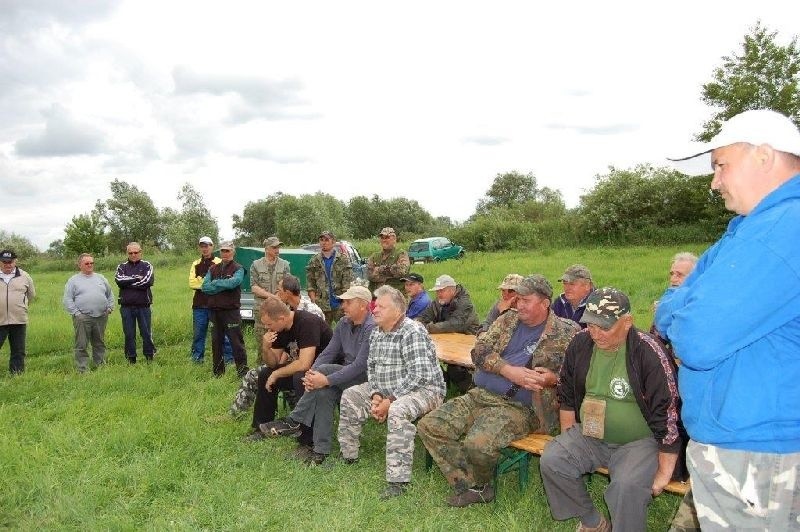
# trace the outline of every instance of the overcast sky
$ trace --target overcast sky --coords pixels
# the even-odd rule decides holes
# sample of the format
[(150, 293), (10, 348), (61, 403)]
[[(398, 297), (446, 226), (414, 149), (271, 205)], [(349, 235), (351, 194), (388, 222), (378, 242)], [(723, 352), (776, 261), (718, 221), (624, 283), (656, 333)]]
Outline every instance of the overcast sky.
[(799, 32), (800, 7), (793, 1), (554, 2), (378, 1), (301, 2), (52, 0), (0, 0), (0, 189), (4, 230), (26, 236), (43, 249), (60, 237), (72, 216), (90, 211), (96, 199), (108, 199), (110, 180), (123, 179), (148, 192), (158, 207), (179, 207), (176, 196), (184, 181), (198, 189), (220, 224), (223, 237), (232, 237), (231, 215), (242, 211), (246, 203), (279, 191), (295, 195), (324, 191), (344, 200), (358, 194), (417, 199), (431, 214), (465, 220), (499, 172), (533, 172), (541, 185), (558, 188), (570, 207), (610, 165), (626, 168), (645, 161), (663, 165), (668, 149), (691, 139), (712, 112), (700, 102), (700, 90), (724, 55), (739, 51), (743, 37), (759, 18), (785, 42)]

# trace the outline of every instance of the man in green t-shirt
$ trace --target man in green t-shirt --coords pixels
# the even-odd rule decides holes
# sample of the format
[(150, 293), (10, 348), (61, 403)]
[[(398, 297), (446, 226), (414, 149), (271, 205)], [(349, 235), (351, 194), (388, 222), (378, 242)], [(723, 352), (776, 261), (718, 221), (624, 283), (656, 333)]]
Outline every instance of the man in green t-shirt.
[[(558, 520), (579, 517), (579, 530), (588, 531), (629, 530), (646, 530), (647, 505), (652, 497), (659, 494), (670, 481), (681, 444), (678, 428), (679, 403), (674, 362), (654, 338), (634, 327), (629, 298), (616, 288), (601, 288), (589, 294), (581, 321), (588, 327), (574, 336), (567, 348), (557, 390), (560, 406), (561, 433), (544, 451), (539, 465), (552, 516)], [(611, 481), (604, 495), (609, 510), (611, 523), (595, 508), (587, 492), (582, 476), (604, 466), (610, 471)]]

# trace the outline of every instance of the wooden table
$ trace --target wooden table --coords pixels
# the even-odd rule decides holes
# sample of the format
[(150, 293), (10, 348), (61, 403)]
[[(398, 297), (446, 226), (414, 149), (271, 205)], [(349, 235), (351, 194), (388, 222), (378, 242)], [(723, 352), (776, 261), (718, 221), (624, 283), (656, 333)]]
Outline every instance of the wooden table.
[(438, 359), (445, 363), (457, 365), (473, 369), (474, 367), (471, 356), (471, 351), (476, 341), (476, 336), (467, 334), (453, 333), (430, 334), (436, 347)]

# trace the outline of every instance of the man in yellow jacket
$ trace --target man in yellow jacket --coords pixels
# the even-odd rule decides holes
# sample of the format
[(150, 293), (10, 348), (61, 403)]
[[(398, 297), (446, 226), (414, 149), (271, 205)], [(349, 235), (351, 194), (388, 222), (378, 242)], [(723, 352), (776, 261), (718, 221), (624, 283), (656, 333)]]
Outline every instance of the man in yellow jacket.
[[(189, 272), (189, 288), (194, 291), (192, 306), (193, 314), (193, 338), (191, 354), (192, 361), (199, 364), (203, 362), (204, 358), (206, 339), (209, 322), (208, 296), (201, 289), (204, 277), (211, 266), (220, 263), (221, 259), (212, 255), (213, 247), (213, 241), (209, 236), (204, 236), (199, 239), (198, 247), (201, 256), (192, 263)], [(225, 363), (233, 363), (233, 358), (230, 343), (226, 335), (224, 342), (224, 357)]]

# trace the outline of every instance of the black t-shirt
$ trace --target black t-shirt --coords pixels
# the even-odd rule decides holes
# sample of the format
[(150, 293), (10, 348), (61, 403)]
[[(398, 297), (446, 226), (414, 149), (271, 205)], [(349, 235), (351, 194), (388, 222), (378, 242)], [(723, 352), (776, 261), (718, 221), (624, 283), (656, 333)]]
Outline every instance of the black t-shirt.
[(332, 331), (327, 323), (316, 315), (302, 310), (295, 310), (293, 323), (290, 329), (279, 332), (272, 348), (283, 349), (289, 353), (290, 359), (294, 359), (296, 355), (295, 349), (299, 350), (309, 347), (316, 347), (315, 353), (315, 357), (322, 352), (332, 338)]

